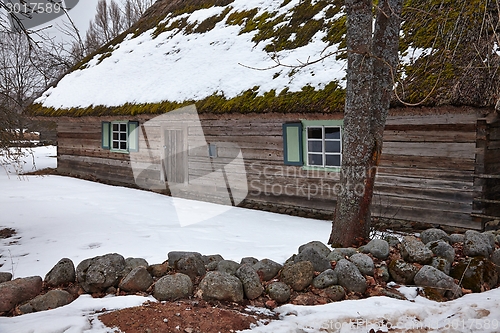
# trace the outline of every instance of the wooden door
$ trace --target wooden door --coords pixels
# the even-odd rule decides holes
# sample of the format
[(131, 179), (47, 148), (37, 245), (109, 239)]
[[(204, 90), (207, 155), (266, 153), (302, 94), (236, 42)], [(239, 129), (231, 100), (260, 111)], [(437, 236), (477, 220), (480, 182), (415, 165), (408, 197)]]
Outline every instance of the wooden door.
[(179, 129), (169, 129), (164, 131), (164, 169), (166, 180), (170, 183), (184, 183), (187, 179), (186, 175), (187, 173), (187, 154), (183, 130)]

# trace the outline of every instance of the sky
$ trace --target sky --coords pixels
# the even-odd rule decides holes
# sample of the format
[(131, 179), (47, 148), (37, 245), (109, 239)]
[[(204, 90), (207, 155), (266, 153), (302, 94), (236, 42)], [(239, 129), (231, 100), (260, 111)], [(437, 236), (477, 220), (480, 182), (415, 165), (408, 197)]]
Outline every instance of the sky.
[[(220, 210), (220, 205), (177, 198), (180, 204), (173, 205), (174, 198), (146, 191), (102, 184), (68, 177), (52, 176), (16, 176), (14, 172), (9, 175), (0, 166), (0, 228), (14, 228), (17, 232), (14, 238), (0, 239), (0, 270), (14, 273), (14, 278), (38, 275), (42, 277), (63, 257), (72, 259), (76, 267), (83, 259), (114, 252), (124, 256), (144, 258), (151, 264), (164, 262), (169, 251), (197, 251), (203, 254), (221, 254), (224, 258), (239, 261), (248, 255), (258, 259), (269, 258), (281, 263), (298, 250), (299, 246), (313, 240), (326, 241), (331, 227), (330, 222), (233, 207), (229, 210), (223, 209), (220, 215), (206, 219), (207, 213)], [(500, 333), (500, 288), (486, 292), (466, 295), (456, 300), (440, 303), (418, 296), (415, 286), (398, 286), (400, 290), (409, 300), (401, 300), (385, 297), (374, 297), (358, 300), (348, 300), (316, 306), (283, 305), (274, 310), (282, 317), (266, 326), (258, 326), (246, 331), (250, 333), (288, 333), (292, 332), (315, 333), (365, 333), (369, 331), (399, 333), (411, 332), (444, 333), (474, 332), (489, 333)], [(12, 317), (0, 317), (0, 333), (107, 333), (115, 331), (105, 327), (97, 318), (101, 309), (113, 310), (139, 305), (146, 301), (157, 301), (150, 296), (111, 296), (95, 299), (88, 295), (83, 295), (70, 304), (56, 309)], [(31, 170), (34, 160), (38, 169), (56, 166), (56, 147), (36, 147), (33, 158), (26, 158), (25, 170)], [(176, 216), (180, 208), (201, 222), (183, 227)]]

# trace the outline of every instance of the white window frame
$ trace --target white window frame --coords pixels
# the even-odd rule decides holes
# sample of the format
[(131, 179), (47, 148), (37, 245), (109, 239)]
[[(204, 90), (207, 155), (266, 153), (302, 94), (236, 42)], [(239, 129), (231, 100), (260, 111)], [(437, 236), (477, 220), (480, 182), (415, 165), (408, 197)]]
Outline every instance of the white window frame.
[[(129, 121), (112, 121), (110, 127), (111, 125), (110, 132), (110, 149), (111, 151), (120, 152), (128, 152), (129, 144), (128, 122)], [(121, 125), (125, 125), (125, 132), (121, 131)], [(113, 138), (115, 133), (118, 133), (119, 138), (117, 139)], [(119, 137), (124, 133), (125, 135), (125, 140), (123, 140)], [(117, 132), (116, 130), (115, 132), (114, 127), (116, 124), (119, 128)], [(121, 143), (125, 143), (125, 148), (121, 148)], [(118, 143), (118, 148), (114, 147), (115, 142)]]
[[(312, 125), (306, 126), (305, 135), (305, 147), (306, 165), (310, 167), (327, 168), (336, 168), (341, 167), (342, 163), (342, 135), (343, 135), (341, 126), (321, 125)], [(324, 130), (328, 128), (335, 128), (339, 129), (340, 137), (339, 139), (326, 139), (326, 131)], [(340, 152), (336, 153), (326, 152), (326, 142), (339, 142), (340, 148)], [(322, 142), (322, 152), (309, 152), (309, 142)], [(313, 128), (317, 129), (321, 128), (322, 132), (322, 138), (320, 139), (309, 138), (309, 129)], [(340, 156), (340, 165), (326, 165), (326, 156)], [(309, 163), (309, 155), (322, 155), (322, 165), (312, 164)]]

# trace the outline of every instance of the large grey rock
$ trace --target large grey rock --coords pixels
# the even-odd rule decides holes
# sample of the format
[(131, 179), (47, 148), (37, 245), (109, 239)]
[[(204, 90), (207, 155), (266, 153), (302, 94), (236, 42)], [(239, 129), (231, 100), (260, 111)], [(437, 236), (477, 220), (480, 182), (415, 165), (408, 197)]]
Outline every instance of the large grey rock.
[(493, 253), (491, 259), (496, 268), (497, 272), (500, 273), (500, 249), (496, 249)]
[(48, 272), (44, 279), (45, 283), (49, 286), (57, 286), (75, 282), (76, 276), (75, 268), (72, 260), (67, 258), (63, 258)]
[(375, 268), (375, 276), (380, 278), (384, 281), (388, 283), (390, 279), (390, 275), (389, 270), (387, 264), (384, 263), (379, 266)]
[[(426, 244), (427, 247), (438, 257), (445, 258), (448, 262), (453, 263), (453, 262), (455, 258), (455, 251), (453, 247), (448, 243), (442, 240), (436, 240), (438, 241), (433, 241)], [(438, 230), (440, 229), (435, 229)]]
[(457, 298), (462, 296), (462, 292), (460, 287), (455, 283), (453, 278), (447, 275), (441, 271), (433, 267), (428, 265), (424, 265), (414, 277), (414, 281), (417, 286), (426, 287), (430, 287), (440, 294), (446, 296), (450, 298)]
[(349, 291), (354, 292), (364, 293), (367, 287), (367, 283), (365, 278), (360, 272), (356, 265), (346, 259), (342, 259), (338, 261), (336, 266), (334, 270), (336, 271), (338, 280), (338, 284), (340, 285)]
[(423, 244), (420, 240), (413, 236), (405, 236), (401, 242), (400, 247), (401, 253), (404, 259), (409, 262), (414, 262), (422, 264), (426, 264), (431, 262), (433, 255), (432, 251)]
[(12, 280), (12, 274), (9, 272), (0, 272), (0, 283), (7, 282)]
[(172, 251), (167, 254), (168, 258), (168, 263), (170, 267), (176, 267), (176, 262), (182, 258), (193, 255), (197, 257), (203, 262), (203, 257), (200, 253), (196, 252), (180, 251)]
[(144, 266), (139, 266), (132, 269), (122, 281), (120, 282), (119, 287), (121, 289), (128, 292), (137, 292), (141, 291), (143, 292), (147, 291), (149, 287), (154, 283), (153, 279), (150, 274)]
[(314, 277), (314, 268), (311, 262), (307, 261), (301, 261), (296, 263), (287, 265), (284, 266), (281, 272), (281, 281), (287, 284), (296, 291), (301, 291), (308, 287), (311, 284)]
[(343, 287), (339, 285), (332, 285), (332, 286), (325, 288), (324, 291), (326, 295), (330, 300), (334, 301), (338, 301), (343, 300), (346, 294), (345, 291)]
[(161, 264), (153, 264), (148, 266), (147, 269), (150, 274), (154, 277), (159, 278), (165, 276), (169, 271), (169, 269), (168, 262), (165, 262)]
[(363, 247), (362, 252), (365, 253), (370, 253), (375, 257), (379, 259), (384, 260), (388, 257), (390, 252), (390, 248), (389, 244), (386, 240), (378, 239), (372, 239), (369, 243), (364, 246)]
[(164, 276), (157, 281), (154, 286), (153, 292), (153, 296), (157, 299), (161, 301), (171, 301), (191, 296), (193, 289), (193, 285), (190, 277), (184, 274), (180, 273), (176, 273), (176, 274)]
[(291, 293), (290, 287), (286, 284), (282, 282), (271, 282), (267, 287), (266, 291), (271, 299), (272, 299), (279, 303), (283, 303), (288, 301), (290, 299)]
[(192, 279), (198, 276), (203, 276), (206, 272), (206, 268), (202, 258), (200, 256), (193, 254), (188, 255), (184, 256), (179, 259), (175, 262), (175, 267), (178, 272), (188, 275)]
[(450, 238), (448, 234), (444, 231), (440, 229), (432, 228), (433, 229), (428, 229), (424, 231), (420, 234), (420, 238), (423, 243), (425, 244), (436, 241), (441, 240), (448, 242), (450, 241)]
[(260, 277), (252, 266), (248, 264), (244, 264), (236, 271), (235, 275), (239, 278), (242, 283), (245, 295), (249, 300), (254, 299), (260, 296), (264, 289), (260, 280)]
[(233, 275), (235, 275), (237, 270), (240, 268), (240, 264), (234, 261), (230, 260), (223, 260), (219, 262), (217, 266), (217, 271), (223, 272), (226, 273)]
[(254, 265), (259, 261), (257, 258), (251, 257), (245, 257), (241, 259), (240, 264), (241, 265), (248, 264), (253, 266)]
[(32, 276), (34, 277), (21, 278), (10, 281), (5, 282), (0, 284), (0, 312), (7, 312), (13, 309), (17, 305), (33, 298), (41, 292), (42, 288), (42, 281), (41, 277), (37, 276)]
[(50, 309), (54, 309), (72, 303), (73, 299), (72, 295), (66, 291), (62, 290), (49, 290), (46, 294), (37, 296), (29, 302), (29, 306), (32, 308), (33, 312), (40, 311), (45, 311)]
[(412, 284), (415, 276), (419, 270), (417, 267), (410, 263), (405, 262), (404, 260), (399, 259), (397, 260), (392, 260), (388, 267), (390, 275), (394, 281), (398, 283), (407, 285)]
[(244, 296), (243, 286), (240, 280), (236, 277), (227, 273), (216, 271), (212, 271), (207, 273), (200, 283), (199, 287), (202, 293), (203, 300), (216, 300), (223, 301), (240, 302), (243, 300)]
[(459, 243), (463, 243), (465, 240), (465, 235), (461, 234), (451, 234), (449, 238), (451, 244)]
[(312, 248), (313, 249), (320, 254), (326, 257), (330, 254), (331, 250), (328, 246), (323, 243), (319, 241), (312, 241), (310, 242), (300, 246), (298, 250), (298, 253), (300, 253), (304, 250), (308, 248)]
[(130, 257), (125, 259), (125, 267), (123, 271), (122, 272), (122, 276), (127, 276), (134, 268), (142, 266), (143, 267), (147, 268), (149, 265), (147, 261), (145, 259), (141, 258), (134, 258)]
[(356, 253), (349, 258), (350, 261), (356, 265), (361, 274), (366, 275), (373, 276), (374, 274), (375, 265), (374, 264), (373, 259), (366, 254), (362, 253)]
[(465, 237), (463, 249), (464, 255), (472, 257), (477, 256), (482, 256), (487, 257), (494, 251), (490, 243), (489, 237), (479, 232), (471, 230), (465, 231)]
[(358, 251), (354, 248), (334, 248), (326, 258), (330, 261), (338, 261), (347, 257), (349, 257), (354, 254)]
[(269, 259), (263, 259), (256, 263), (253, 267), (262, 278), (264, 281), (268, 281), (274, 278), (282, 268), (283, 266), (280, 264), (273, 261)]
[(445, 258), (439, 257), (435, 257), (432, 259), (431, 266), (438, 269), (448, 275), (450, 275), (451, 265), (452, 263)]
[(219, 254), (214, 254), (216, 255), (204, 255), (203, 254), (202, 259), (205, 265), (208, 265), (215, 262), (217, 263), (225, 259)]
[(324, 271), (314, 278), (312, 284), (315, 288), (322, 289), (338, 283), (337, 272), (332, 269), (329, 269)]
[(319, 253), (312, 247), (306, 247), (296, 256), (294, 260), (296, 264), (297, 263), (303, 261), (308, 261), (312, 263), (315, 271), (322, 272), (326, 270), (331, 268), (330, 261), (323, 255)]
[(490, 247), (493, 249), (495, 249), (496, 243), (495, 239), (496, 235), (494, 232), (495, 231), (487, 231), (482, 233), (489, 241)]
[(82, 288), (89, 293), (101, 292), (110, 287), (117, 287), (121, 278), (121, 274), (125, 267), (125, 260), (123, 256), (115, 253), (88, 259), (86, 259), (79, 264), (76, 269), (76, 274), (77, 280)]
[(482, 292), (494, 288), (498, 281), (498, 273), (493, 262), (481, 256), (462, 259), (454, 264), (449, 275), (458, 280), (461, 286), (474, 292)]

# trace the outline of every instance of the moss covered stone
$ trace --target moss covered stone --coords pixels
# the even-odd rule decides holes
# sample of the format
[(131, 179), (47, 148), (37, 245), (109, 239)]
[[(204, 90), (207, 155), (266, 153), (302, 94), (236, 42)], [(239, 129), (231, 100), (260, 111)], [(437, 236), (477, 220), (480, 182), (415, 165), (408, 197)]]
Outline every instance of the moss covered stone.
[(457, 264), (452, 267), (450, 274), (454, 279), (458, 280), (461, 286), (474, 292), (482, 292), (494, 288), (498, 281), (498, 273), (494, 264), (489, 260), (480, 256), (460, 260)]

